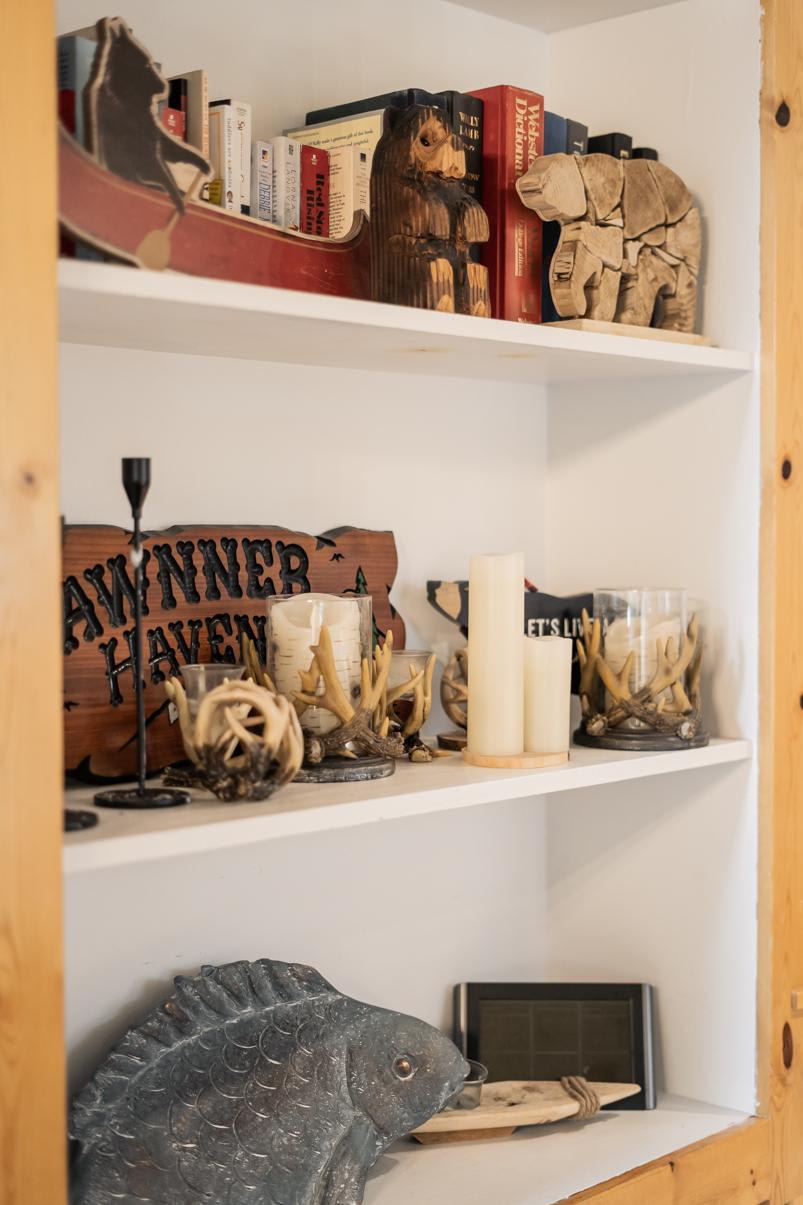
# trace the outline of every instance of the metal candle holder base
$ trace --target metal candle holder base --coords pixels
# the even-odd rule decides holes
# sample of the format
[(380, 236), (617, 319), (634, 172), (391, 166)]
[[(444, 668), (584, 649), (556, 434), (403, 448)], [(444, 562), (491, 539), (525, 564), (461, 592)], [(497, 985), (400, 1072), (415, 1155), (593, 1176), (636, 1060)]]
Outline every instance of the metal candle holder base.
[(179, 806), (190, 803), (191, 796), (188, 791), (162, 788), (114, 788), (98, 792), (94, 797), (94, 804), (99, 807), (125, 809), (150, 809)]
[(337, 783), (367, 781), (386, 778), (395, 773), (396, 762), (391, 758), (369, 756), (352, 759), (330, 757), (326, 758), (317, 765), (303, 766), (292, 781), (296, 783)]
[(630, 752), (665, 751), (707, 747), (710, 739), (708, 733), (700, 729), (688, 740), (675, 735), (648, 730), (620, 729), (613, 729), (599, 735), (590, 735), (581, 725), (573, 735), (573, 742), (580, 746), (605, 750), (614, 750)]

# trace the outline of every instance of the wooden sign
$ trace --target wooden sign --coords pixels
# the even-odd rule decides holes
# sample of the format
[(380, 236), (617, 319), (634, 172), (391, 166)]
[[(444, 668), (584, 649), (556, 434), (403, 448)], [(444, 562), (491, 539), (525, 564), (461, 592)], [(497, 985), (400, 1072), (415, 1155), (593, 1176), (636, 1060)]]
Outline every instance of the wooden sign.
[[(199, 662), (238, 662), (240, 635), (252, 638), (264, 662), (266, 653), (266, 600), (270, 595), (308, 592), (373, 595), (374, 633), (379, 640), (392, 628), (395, 647), (404, 647), (404, 624), (388, 600), (398, 563), (394, 534), (341, 527), (318, 537), (274, 527), (193, 526), (149, 533), (144, 538), (143, 648), (149, 769), (160, 769), (183, 756), (178, 723), (172, 723), (162, 682), (184, 665)], [(136, 731), (133, 662), (134, 575), (128, 558), (130, 533), (113, 526), (66, 526), (63, 534), (63, 603), (65, 759), (68, 771), (101, 777), (129, 776), (135, 771)]]

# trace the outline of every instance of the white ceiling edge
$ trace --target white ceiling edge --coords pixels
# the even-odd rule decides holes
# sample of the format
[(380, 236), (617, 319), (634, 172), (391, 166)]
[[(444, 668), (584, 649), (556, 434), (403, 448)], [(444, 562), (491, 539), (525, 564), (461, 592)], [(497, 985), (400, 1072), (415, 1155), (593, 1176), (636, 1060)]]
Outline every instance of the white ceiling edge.
[(490, 16), (534, 28), (546, 34), (676, 3), (680, 0), (452, 0), (453, 3), (485, 13)]

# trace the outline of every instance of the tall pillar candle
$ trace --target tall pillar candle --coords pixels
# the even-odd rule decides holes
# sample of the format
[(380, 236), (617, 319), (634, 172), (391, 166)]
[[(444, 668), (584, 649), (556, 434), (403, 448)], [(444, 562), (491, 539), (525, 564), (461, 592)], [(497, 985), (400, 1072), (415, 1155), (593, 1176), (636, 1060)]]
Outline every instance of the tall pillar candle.
[(524, 559), (521, 553), (493, 555), (476, 555), (471, 558), (469, 579), (468, 658), (468, 712), (467, 751), (471, 754), (486, 756), (520, 755), (523, 750), (524, 719), (523, 714), (524, 655), (523, 642), (524, 620)]
[(572, 640), (558, 636), (524, 637), (524, 750), (529, 753), (554, 754), (568, 752), (570, 744)]

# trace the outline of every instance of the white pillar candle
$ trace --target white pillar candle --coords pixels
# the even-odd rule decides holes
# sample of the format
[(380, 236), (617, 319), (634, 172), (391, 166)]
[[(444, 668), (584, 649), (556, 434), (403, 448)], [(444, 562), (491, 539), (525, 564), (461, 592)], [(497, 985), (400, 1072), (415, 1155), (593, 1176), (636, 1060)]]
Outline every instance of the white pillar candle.
[(471, 558), (469, 579), (468, 702), (467, 751), (472, 754), (488, 756), (520, 755), (523, 750), (523, 703), (524, 559), (521, 553), (494, 555), (476, 555)]
[[(274, 681), (278, 691), (291, 698), (301, 687), (300, 673), (309, 669), (313, 655), (310, 647), (318, 643), (322, 626), (327, 625), (330, 634), (338, 678), (348, 697), (354, 698), (359, 689), (362, 654), (360, 620), (360, 609), (356, 601), (329, 595), (306, 593), (272, 606), (270, 616), (272, 642), (274, 646), (272, 664)], [(318, 708), (309, 708), (301, 715), (301, 724), (305, 729), (324, 734), (338, 726), (339, 720), (328, 711)], [(322, 688), (322, 682), (318, 683), (318, 693)]]
[(570, 713), (571, 691), (572, 640), (557, 636), (524, 637), (524, 750), (529, 753), (560, 753), (569, 751), (571, 718)]

